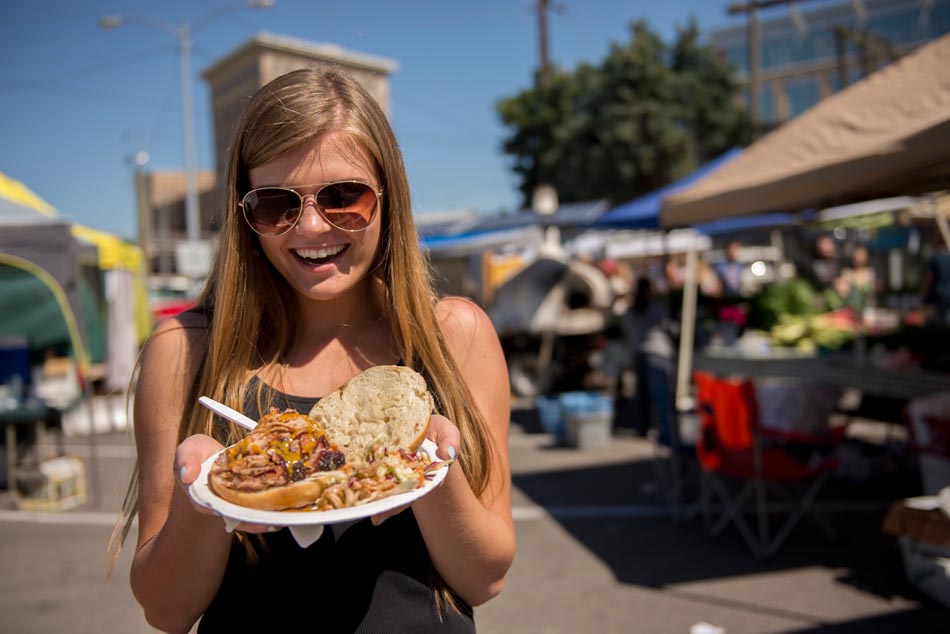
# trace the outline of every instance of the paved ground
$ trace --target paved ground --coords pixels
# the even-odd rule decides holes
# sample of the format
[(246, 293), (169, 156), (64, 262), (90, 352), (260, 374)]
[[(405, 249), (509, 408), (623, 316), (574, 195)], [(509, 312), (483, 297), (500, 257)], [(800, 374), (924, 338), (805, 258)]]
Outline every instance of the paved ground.
[[(531, 411), (516, 411), (511, 441), (518, 554), (502, 596), (475, 612), (481, 634), (521, 633), (632, 632), (686, 634), (700, 621), (721, 627), (728, 633), (848, 634), (862, 632), (947, 632), (950, 612), (915, 593), (905, 582), (895, 542), (878, 530), (888, 500), (915, 493), (915, 474), (892, 474), (858, 485), (836, 481), (823, 497), (841, 537), (832, 544), (808, 524), (802, 524), (779, 554), (765, 563), (754, 559), (734, 531), (712, 541), (703, 536), (699, 523), (673, 524), (653, 492), (652, 450), (645, 440), (619, 433), (607, 448), (584, 450), (556, 447), (539, 430)], [(128, 551), (120, 560), (113, 580), (105, 582), (106, 544), (134, 460), (129, 435), (121, 432), (98, 435), (99, 500), (66, 512), (45, 514), (0, 509), (0, 632), (54, 633), (149, 632), (127, 585)], [(82, 437), (70, 440), (66, 449), (93, 465)]]

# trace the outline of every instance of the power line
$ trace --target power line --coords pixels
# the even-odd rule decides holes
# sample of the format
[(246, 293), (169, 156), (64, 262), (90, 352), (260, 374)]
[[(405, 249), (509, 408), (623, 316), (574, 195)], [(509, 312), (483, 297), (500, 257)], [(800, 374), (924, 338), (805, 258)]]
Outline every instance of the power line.
[[(111, 93), (105, 94), (100, 90), (90, 88), (88, 93), (80, 89), (70, 88), (62, 86), (47, 85), (43, 86), (30, 87), (29, 90), (36, 90), (45, 94), (58, 95), (90, 102), (113, 105), (124, 103), (131, 105), (146, 107), (154, 107), (154, 99), (144, 97), (140, 99), (121, 93)], [(0, 77), (0, 82), (7, 82), (5, 78)]]
[(40, 88), (66, 81), (81, 79), (128, 65), (135, 64), (147, 59), (168, 53), (168, 47), (162, 47), (143, 50), (124, 56), (120, 59), (97, 63), (86, 66), (64, 71), (54, 75), (49, 75), (38, 79), (28, 80), (6, 79), (0, 87), (0, 94), (15, 92), (26, 89)]
[(175, 81), (174, 77), (169, 77), (169, 85), (162, 93), (165, 95), (151, 132), (147, 139), (145, 149), (151, 149), (158, 140), (159, 133), (164, 126), (172, 106), (172, 98), (175, 94), (174, 85)]

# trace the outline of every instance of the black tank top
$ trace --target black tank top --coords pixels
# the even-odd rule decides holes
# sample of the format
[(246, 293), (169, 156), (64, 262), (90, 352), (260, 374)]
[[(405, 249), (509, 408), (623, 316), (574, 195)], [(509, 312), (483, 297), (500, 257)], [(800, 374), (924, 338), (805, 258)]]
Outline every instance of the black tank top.
[[(225, 574), (217, 593), (199, 623), (198, 634), (277, 631), (382, 634), (442, 632), (449, 633), (474, 633), (475, 629), (472, 609), (457, 597), (462, 614), (444, 606), (440, 615), (430, 583), (431, 561), (412, 511), (408, 509), (374, 527), (369, 519), (327, 526), (320, 539), (305, 550), (300, 548), (287, 529), (262, 535), (267, 548), (257, 547), (258, 559), (250, 562), (243, 546), (234, 538)], [(309, 412), (318, 399), (293, 396), (270, 390), (275, 406)], [(257, 385), (252, 382), (245, 414), (257, 421), (260, 417), (256, 402)]]

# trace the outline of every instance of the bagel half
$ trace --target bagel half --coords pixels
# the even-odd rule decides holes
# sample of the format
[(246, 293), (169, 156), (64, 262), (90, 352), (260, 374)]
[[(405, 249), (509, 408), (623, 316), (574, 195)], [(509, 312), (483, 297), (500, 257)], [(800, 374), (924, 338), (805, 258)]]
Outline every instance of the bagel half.
[(348, 463), (355, 464), (363, 462), (371, 445), (380, 445), (384, 448), (416, 451), (425, 439), (434, 402), (424, 378), (412, 369), (402, 366), (384, 365), (372, 367), (355, 376), (338, 389), (320, 400), (310, 412), (310, 416), (345, 454)]

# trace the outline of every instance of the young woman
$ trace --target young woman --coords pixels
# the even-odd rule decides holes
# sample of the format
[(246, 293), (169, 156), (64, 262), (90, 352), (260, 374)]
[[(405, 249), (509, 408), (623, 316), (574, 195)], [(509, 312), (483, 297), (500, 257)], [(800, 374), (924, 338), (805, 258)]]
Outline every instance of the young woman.
[[(250, 101), (231, 150), (218, 252), (198, 309), (161, 324), (144, 348), (135, 391), (134, 424), (139, 466), (126, 506), (127, 520), (139, 513), (138, 539), (131, 574), (132, 590), (153, 627), (186, 633), (201, 618), (197, 631), (255, 631), (255, 627), (326, 632), (474, 632), (472, 609), (500, 592), (515, 551), (507, 444), (510, 405), (506, 365), (495, 333), (485, 313), (467, 299), (436, 297), (416, 238), (404, 165), (388, 120), (373, 99), (351, 79), (334, 71), (303, 70), (284, 75), (261, 89)], [(270, 404), (306, 412), (319, 399), (365, 368), (385, 364), (405, 364), (425, 376), (438, 407), (428, 429), (441, 457), (458, 456), (442, 485), (404, 509), (349, 524), (333, 525), (308, 549), (299, 548), (286, 529), (242, 523), (233, 534), (225, 531), (223, 520), (192, 504), (187, 492), (203, 460), (243, 436), (239, 429), (214, 420), (195, 400), (205, 394), (257, 418)]]

